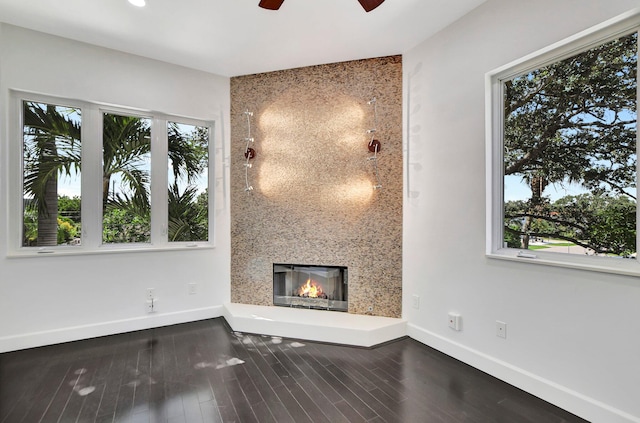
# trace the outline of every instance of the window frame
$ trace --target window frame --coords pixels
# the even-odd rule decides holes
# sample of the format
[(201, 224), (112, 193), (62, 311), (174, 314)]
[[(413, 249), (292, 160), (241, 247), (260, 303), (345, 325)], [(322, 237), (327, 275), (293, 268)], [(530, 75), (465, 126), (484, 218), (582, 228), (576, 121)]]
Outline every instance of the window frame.
[[(24, 257), (158, 251), (213, 248), (215, 221), (215, 120), (189, 117), (172, 114), (67, 98), (18, 90), (9, 90), (9, 164), (6, 175), (8, 176), (7, 257)], [(22, 201), (15, 201), (23, 198), (23, 114), (22, 107), (23, 101), (36, 102), (74, 107), (81, 110), (81, 205), (82, 227), (81, 244), (72, 246), (65, 245), (41, 247), (22, 246), (22, 228), (23, 214)], [(102, 201), (103, 113), (110, 113), (147, 118), (151, 120), (151, 165), (150, 169), (151, 234), (149, 243), (102, 243)], [(208, 128), (209, 135), (208, 152), (208, 241), (169, 242), (167, 234), (168, 216), (168, 171), (167, 167), (168, 153), (168, 136), (166, 128), (169, 121)]]
[(164, 164), (163, 168), (165, 173), (164, 178), (165, 183), (163, 192), (165, 196), (164, 200), (166, 205), (168, 205), (168, 197), (167, 193), (169, 188), (168, 153), (169, 144), (168, 143), (168, 126), (170, 122), (197, 127), (204, 127), (208, 129), (207, 154), (207, 174), (208, 186), (207, 184), (209, 206), (207, 213), (208, 230), (207, 241), (170, 241), (168, 238), (168, 226), (169, 222), (168, 207), (163, 208), (162, 225), (161, 232), (167, 237), (166, 241), (168, 245), (184, 246), (189, 248), (196, 247), (198, 243), (203, 244), (212, 243), (212, 222), (211, 218), (212, 214), (211, 198), (215, 193), (211, 184), (213, 167), (213, 156), (211, 155), (213, 142), (213, 132), (214, 128), (213, 124), (209, 125), (202, 125), (202, 121), (165, 115), (161, 123), (165, 131), (163, 131), (164, 141)]
[[(504, 82), (531, 71), (559, 61), (595, 47), (606, 42), (634, 32), (640, 33), (640, 9), (635, 9), (602, 23), (489, 72), (485, 76), (486, 182), (486, 237), (485, 256), (490, 258), (619, 274), (640, 276), (640, 263), (637, 258), (623, 259), (595, 256), (587, 256), (503, 247), (504, 205), (504, 159), (503, 155), (504, 101)], [(640, 207), (636, 207), (636, 228), (640, 227)], [(640, 231), (636, 230), (636, 244), (640, 249)], [(636, 164), (636, 180), (640, 180), (640, 165)], [(640, 96), (640, 84), (637, 85), (636, 105)], [(636, 182), (636, 193), (640, 192), (640, 188)], [(636, 155), (640, 147), (636, 142)], [(636, 140), (640, 137), (636, 131)]]

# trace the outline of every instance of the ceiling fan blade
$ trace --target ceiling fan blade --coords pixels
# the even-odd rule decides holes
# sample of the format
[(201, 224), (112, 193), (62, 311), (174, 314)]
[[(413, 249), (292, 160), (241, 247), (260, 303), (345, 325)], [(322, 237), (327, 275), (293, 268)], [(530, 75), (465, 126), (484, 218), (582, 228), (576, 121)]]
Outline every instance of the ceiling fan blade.
[(358, 0), (366, 12), (369, 12), (374, 9), (381, 5), (384, 1), (385, 0)]
[(271, 10), (278, 10), (284, 1), (285, 0), (260, 0), (259, 5), (260, 7)]

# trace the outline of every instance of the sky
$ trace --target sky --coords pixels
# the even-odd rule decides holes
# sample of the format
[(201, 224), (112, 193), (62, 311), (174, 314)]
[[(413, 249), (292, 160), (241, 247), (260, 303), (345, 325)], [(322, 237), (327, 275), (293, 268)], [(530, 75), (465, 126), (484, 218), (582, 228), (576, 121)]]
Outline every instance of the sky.
[[(531, 191), (527, 184), (522, 181), (522, 177), (517, 175), (508, 175), (504, 177), (504, 201), (526, 200), (531, 198)], [(574, 183), (572, 184), (566, 183), (561, 186), (560, 184), (555, 184), (547, 186), (542, 195), (549, 197), (553, 201), (568, 195), (576, 195), (590, 192), (580, 185)]]
[[(58, 187), (58, 194), (70, 197), (81, 196), (81, 175), (74, 171), (70, 176), (64, 175), (59, 176)], [(193, 182), (198, 188), (197, 193), (200, 194), (207, 188), (208, 173), (206, 170)], [(124, 191), (119, 188), (122, 182), (122, 178), (116, 174), (111, 179), (112, 183), (110, 189), (115, 188), (116, 192), (122, 193)], [(190, 134), (194, 128), (194, 125), (177, 124), (183, 134)], [(168, 182), (167, 186), (173, 184), (174, 180), (170, 162), (167, 163), (168, 175)], [(148, 172), (150, 168), (150, 158), (143, 158), (140, 162), (142, 165), (138, 168), (145, 168)], [(180, 180), (177, 183), (182, 190), (186, 187), (186, 181)]]

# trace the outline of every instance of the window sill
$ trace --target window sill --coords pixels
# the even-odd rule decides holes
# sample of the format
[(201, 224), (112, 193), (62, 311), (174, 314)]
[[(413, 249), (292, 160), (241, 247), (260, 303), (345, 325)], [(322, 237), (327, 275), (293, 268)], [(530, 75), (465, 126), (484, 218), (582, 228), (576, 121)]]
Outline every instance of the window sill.
[(41, 257), (64, 256), (73, 256), (94, 255), (132, 253), (166, 252), (171, 251), (202, 250), (209, 250), (214, 249), (214, 245), (210, 243), (180, 243), (176, 245), (158, 246), (145, 245), (103, 246), (92, 249), (84, 249), (77, 247), (65, 247), (45, 248), (41, 247), (25, 248), (18, 250), (8, 252), (7, 258), (26, 258)]
[(528, 250), (506, 249), (501, 249), (485, 254), (488, 258), (533, 264), (567, 268), (632, 276), (640, 276), (640, 262), (635, 258), (619, 258), (573, 255), (565, 255), (561, 253), (552, 253)]

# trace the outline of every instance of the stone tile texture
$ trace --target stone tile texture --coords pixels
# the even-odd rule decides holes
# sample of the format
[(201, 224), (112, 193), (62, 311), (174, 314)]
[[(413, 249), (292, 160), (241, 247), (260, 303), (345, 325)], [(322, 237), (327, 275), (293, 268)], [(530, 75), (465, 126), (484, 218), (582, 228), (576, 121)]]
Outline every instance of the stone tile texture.
[[(384, 57), (293, 69), (231, 78), (231, 149), (230, 154), (231, 196), (231, 301), (240, 303), (272, 306), (272, 263), (287, 263), (347, 266), (349, 273), (349, 312), (401, 318), (402, 271), (402, 56)], [(367, 130), (375, 127), (381, 150), (377, 155), (378, 171), (382, 189), (373, 190), (376, 180)], [(245, 138), (248, 134), (246, 110), (254, 113), (250, 119), (252, 144), (257, 156), (249, 161), (252, 165), (245, 174)], [(374, 107), (368, 103), (374, 97), (378, 117), (374, 120)], [(254, 188), (251, 192), (244, 191), (247, 183)]]

